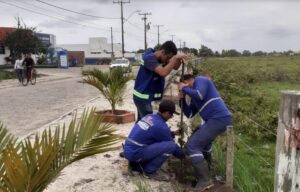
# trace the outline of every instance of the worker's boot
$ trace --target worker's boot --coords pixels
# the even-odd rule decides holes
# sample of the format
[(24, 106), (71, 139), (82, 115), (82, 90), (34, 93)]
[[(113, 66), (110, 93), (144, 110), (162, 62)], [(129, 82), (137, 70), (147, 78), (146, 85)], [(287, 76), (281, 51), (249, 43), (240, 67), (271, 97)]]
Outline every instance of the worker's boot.
[(213, 185), (213, 183), (210, 177), (210, 174), (207, 162), (205, 161), (207, 160), (203, 160), (193, 164), (194, 168), (195, 168), (197, 180), (198, 180), (196, 185), (195, 188), (197, 191), (201, 192), (206, 190), (207, 189), (211, 188)]
[(211, 172), (212, 168), (212, 157), (211, 152), (203, 152), (204, 157), (208, 164), (209, 169)]

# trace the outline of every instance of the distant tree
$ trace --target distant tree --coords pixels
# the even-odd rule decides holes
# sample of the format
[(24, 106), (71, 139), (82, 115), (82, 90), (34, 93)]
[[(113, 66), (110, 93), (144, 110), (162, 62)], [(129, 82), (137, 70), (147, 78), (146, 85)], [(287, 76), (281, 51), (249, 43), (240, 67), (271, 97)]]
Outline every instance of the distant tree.
[(262, 51), (257, 51), (255, 52), (251, 55), (256, 56), (265, 56), (268, 54)]
[(281, 55), (281, 53), (276, 51), (271, 51), (273, 52), (269, 52), (268, 55), (269, 56), (276, 56)]
[(226, 57), (227, 51), (226, 50), (222, 50), (221, 55), (222, 57)]
[(251, 56), (251, 52), (249, 50), (245, 50), (242, 52), (242, 56)]
[(196, 56), (198, 56), (198, 50), (194, 48), (190, 48), (190, 52), (194, 54)]
[(284, 50), (283, 55), (288, 56), (294, 55), (294, 52), (291, 50), (287, 50), (289, 51), (285, 51)]
[(137, 50), (137, 53), (144, 53), (146, 51), (144, 49), (141, 49)]
[(216, 50), (214, 54), (216, 57), (220, 57), (222, 55), (217, 51)]
[(157, 49), (158, 51), (161, 45), (159, 44), (157, 44), (154, 48), (155, 52)]
[(205, 57), (214, 56), (214, 55), (213, 51), (209, 48), (203, 45), (201, 45), (201, 47), (199, 51), (199, 56)]
[(232, 57), (236, 57), (241, 56), (241, 53), (234, 49), (231, 49), (227, 51), (227, 56)]
[(18, 27), (15, 32), (13, 32), (7, 35), (4, 40), (4, 45), (8, 47), (10, 50), (10, 56), (13, 60), (22, 54), (31, 53), (37, 54), (38, 53), (45, 53), (48, 47), (47, 45), (43, 45), (43, 43), (39, 40), (37, 36), (35, 36), (35, 32), (36, 28), (34, 27), (29, 27), (24, 24), (20, 24), (20, 18), (17, 18), (18, 26)]
[(187, 53), (191, 52), (189, 51), (191, 50), (187, 47), (183, 47), (182, 50), (182, 52)]

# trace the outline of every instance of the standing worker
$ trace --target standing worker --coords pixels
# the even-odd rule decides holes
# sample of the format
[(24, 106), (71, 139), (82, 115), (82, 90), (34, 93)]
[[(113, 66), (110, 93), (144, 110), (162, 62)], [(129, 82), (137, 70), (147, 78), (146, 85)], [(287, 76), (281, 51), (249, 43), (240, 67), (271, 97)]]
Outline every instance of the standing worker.
[(133, 94), (133, 99), (135, 104), (137, 108), (138, 116), (138, 121), (143, 117), (148, 114), (152, 114), (153, 112), (151, 102), (155, 100), (160, 100), (163, 95), (165, 81), (165, 77), (174, 69), (177, 70), (180, 66), (182, 61), (186, 60), (186, 55), (182, 53), (177, 54), (177, 49), (175, 44), (171, 41), (167, 41), (158, 49), (160, 50), (155, 51), (152, 49), (148, 49), (142, 56), (141, 66), (140, 67), (136, 79)]
[(169, 156), (173, 155), (182, 160), (185, 156), (178, 145), (174, 142), (173, 137), (176, 132), (172, 133), (170, 129), (166, 123), (171, 117), (172, 119), (174, 113), (179, 114), (175, 110), (175, 103), (170, 100), (163, 100), (159, 105), (159, 110), (157, 114), (149, 114), (145, 116), (139, 121), (135, 124), (125, 142), (124, 149), (124, 154), (125, 158), (129, 160), (129, 164), (132, 170), (140, 172), (153, 179), (160, 181), (167, 181), (171, 178), (168, 175), (159, 170), (161, 166), (166, 160)]
[[(189, 118), (193, 117), (195, 114), (199, 113), (204, 122), (203, 124), (198, 126), (198, 128), (189, 139), (187, 143), (187, 150), (196, 172), (196, 176), (198, 180), (196, 187), (197, 191), (202, 191), (213, 186), (213, 183), (210, 177), (209, 168), (211, 161), (211, 153), (212, 143), (216, 137), (225, 131), (227, 126), (232, 125), (233, 121), (232, 116), (218, 92), (214, 84), (209, 78), (202, 76), (195, 78), (189, 74), (185, 74), (178, 85), (180, 97), (184, 114)], [(191, 103), (187, 105), (185, 98), (185, 94), (191, 97)]]

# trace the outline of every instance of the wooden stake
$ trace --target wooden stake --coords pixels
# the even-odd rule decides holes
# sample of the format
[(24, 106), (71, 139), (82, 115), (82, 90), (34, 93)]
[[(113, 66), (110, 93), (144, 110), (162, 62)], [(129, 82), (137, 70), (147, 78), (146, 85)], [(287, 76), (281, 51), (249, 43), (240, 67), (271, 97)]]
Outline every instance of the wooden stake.
[(233, 132), (233, 126), (228, 126), (227, 129), (227, 151), (226, 168), (226, 185), (232, 189), (233, 189), (233, 172), (234, 154), (234, 149)]

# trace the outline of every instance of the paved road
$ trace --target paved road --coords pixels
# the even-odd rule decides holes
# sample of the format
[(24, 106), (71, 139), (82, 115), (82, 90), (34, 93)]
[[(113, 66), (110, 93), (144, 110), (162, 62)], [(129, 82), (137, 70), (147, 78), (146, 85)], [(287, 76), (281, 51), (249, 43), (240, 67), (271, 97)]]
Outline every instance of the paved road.
[[(0, 89), (0, 120), (11, 132), (17, 136), (24, 136), (30, 133), (44, 125), (54, 120), (69, 111), (75, 108), (93, 98), (99, 96), (99, 93), (97, 89), (86, 84), (76, 82), (82, 78), (80, 76), (81, 68), (71, 68), (69, 69), (39, 69), (39, 73), (44, 73), (49, 75), (49, 80), (45, 79), (41, 82), (37, 82), (35, 86), (29, 85), (27, 87), (19, 86), (15, 82), (15, 86)], [(102, 69), (106, 70), (108, 66), (102, 66)], [(52, 77), (57, 77), (56, 79)], [(1, 82), (2, 84), (6, 82)], [(68, 78), (61, 78), (66, 77)]]
[[(21, 137), (26, 135), (58, 118), (71, 110), (87, 102), (87, 101), (100, 95), (100, 92), (95, 88), (86, 84), (78, 83), (78, 80), (82, 79), (81, 74), (82, 68), (70, 68), (68, 69), (38, 69), (38, 73), (47, 74), (47, 75), (37, 79), (37, 84), (33, 86), (29, 84), (27, 87), (19, 86), (16, 80), (9, 80), (0, 82), (0, 121), (15, 135)], [(96, 67), (107, 72), (108, 66), (85, 66), (84, 69), (87, 69)], [(133, 67), (133, 73), (137, 74), (138, 67)]]

